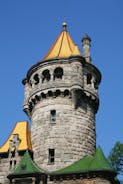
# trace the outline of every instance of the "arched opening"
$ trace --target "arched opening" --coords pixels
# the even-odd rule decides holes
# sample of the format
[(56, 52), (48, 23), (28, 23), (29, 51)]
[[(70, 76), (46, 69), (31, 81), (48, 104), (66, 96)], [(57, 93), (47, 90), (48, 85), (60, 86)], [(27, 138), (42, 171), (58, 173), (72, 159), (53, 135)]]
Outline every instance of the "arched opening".
[(35, 98), (37, 101), (40, 101), (40, 99), (38, 95), (36, 95)]
[(87, 84), (91, 84), (92, 76), (91, 74), (87, 74)]
[(32, 102), (29, 103), (29, 107), (30, 113), (32, 111), (33, 107)]
[(40, 75), (36, 74), (34, 76), (34, 83), (36, 86), (39, 82), (39, 76)]
[(98, 83), (96, 79), (94, 83), (94, 87), (97, 91), (98, 87)]
[(60, 67), (59, 67), (55, 69), (54, 72), (54, 81), (56, 78), (61, 79), (62, 79), (63, 75), (63, 69)]
[(60, 90), (56, 90), (55, 95), (57, 97), (61, 95), (61, 91)]
[(33, 102), (31, 103), (35, 105), (36, 104), (36, 100), (34, 99), (30, 100)]
[(41, 92), (41, 97), (42, 99), (46, 99), (46, 94), (42, 93)]
[(64, 93), (64, 97), (69, 96), (69, 90), (65, 90)]
[(53, 97), (53, 92), (52, 91), (48, 91), (48, 95), (49, 97)]
[(50, 73), (51, 72), (47, 69), (43, 71), (42, 74), (42, 83), (45, 81), (49, 81), (51, 77)]

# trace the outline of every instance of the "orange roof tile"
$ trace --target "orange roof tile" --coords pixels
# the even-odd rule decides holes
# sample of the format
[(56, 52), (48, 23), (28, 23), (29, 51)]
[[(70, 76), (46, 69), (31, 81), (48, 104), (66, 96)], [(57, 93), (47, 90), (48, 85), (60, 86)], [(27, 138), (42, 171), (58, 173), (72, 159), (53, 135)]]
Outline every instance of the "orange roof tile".
[(18, 147), (18, 151), (25, 150), (32, 150), (31, 140), (29, 127), (28, 126), (28, 122), (24, 122), (26, 121), (22, 122), (17, 122), (14, 128), (6, 142), (0, 147), (0, 153), (7, 152), (8, 152), (9, 148), (10, 142), (13, 138), (14, 133), (15, 134), (18, 134), (20, 141), (20, 143)]
[(52, 46), (49, 50), (45, 57), (42, 59), (45, 60), (56, 58), (67, 58), (71, 56), (75, 56), (78, 55), (80, 56), (81, 54), (79, 50), (77, 45), (75, 44), (70, 35), (66, 29), (66, 23), (63, 23), (63, 29), (62, 31)]

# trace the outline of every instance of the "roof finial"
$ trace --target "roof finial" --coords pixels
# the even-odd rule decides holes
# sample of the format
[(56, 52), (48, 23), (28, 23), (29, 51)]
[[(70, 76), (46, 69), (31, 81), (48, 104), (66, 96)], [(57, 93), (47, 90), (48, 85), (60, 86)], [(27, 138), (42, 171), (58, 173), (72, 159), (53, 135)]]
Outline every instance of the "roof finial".
[(67, 24), (68, 23), (64, 22), (62, 24), (63, 30), (66, 30)]

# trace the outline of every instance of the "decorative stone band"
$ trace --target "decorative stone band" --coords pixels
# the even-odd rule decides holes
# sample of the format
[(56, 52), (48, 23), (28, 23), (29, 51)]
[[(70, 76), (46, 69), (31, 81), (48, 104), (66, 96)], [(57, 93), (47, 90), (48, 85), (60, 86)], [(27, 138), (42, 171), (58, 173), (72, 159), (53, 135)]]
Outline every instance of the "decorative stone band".
[(80, 101), (84, 98), (87, 102), (88, 103), (92, 105), (96, 114), (97, 110), (98, 112), (99, 103), (99, 99), (95, 96), (92, 94), (92, 95), (86, 91), (84, 91), (81, 89), (75, 89), (73, 88), (72, 90), (66, 89), (62, 91), (59, 89), (58, 89), (54, 91), (50, 90), (45, 93), (43, 92), (39, 92), (39, 93), (34, 95), (30, 97), (30, 98), (28, 103), (29, 104), (24, 106), (24, 110), (27, 114), (30, 117), (34, 107), (35, 107), (35, 105), (39, 103), (41, 101), (45, 99), (45, 100), (51, 98), (56, 98), (58, 97), (67, 98), (71, 99), (74, 104), (75, 109), (76, 108), (79, 107)]

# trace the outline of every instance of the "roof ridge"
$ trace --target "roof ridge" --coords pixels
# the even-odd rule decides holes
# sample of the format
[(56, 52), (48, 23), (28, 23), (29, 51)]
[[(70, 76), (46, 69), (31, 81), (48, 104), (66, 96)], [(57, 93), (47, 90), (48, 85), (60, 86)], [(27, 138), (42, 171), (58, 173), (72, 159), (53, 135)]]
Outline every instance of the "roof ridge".
[(58, 57), (59, 57), (61, 50), (63, 42), (64, 34), (65, 31), (62, 31), (62, 33), (63, 33), (61, 42), (59, 50)]
[[(69, 47), (71, 51), (72, 53), (73, 51), (71, 47), (70, 42), (70, 41), (68, 37), (68, 34), (66, 34), (67, 39), (68, 41)], [(74, 45), (73, 39), (72, 41), (72, 37), (71, 40), (73, 43)]]

